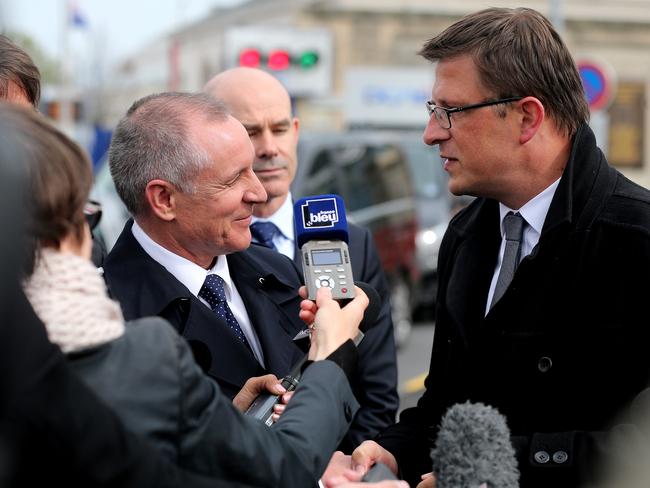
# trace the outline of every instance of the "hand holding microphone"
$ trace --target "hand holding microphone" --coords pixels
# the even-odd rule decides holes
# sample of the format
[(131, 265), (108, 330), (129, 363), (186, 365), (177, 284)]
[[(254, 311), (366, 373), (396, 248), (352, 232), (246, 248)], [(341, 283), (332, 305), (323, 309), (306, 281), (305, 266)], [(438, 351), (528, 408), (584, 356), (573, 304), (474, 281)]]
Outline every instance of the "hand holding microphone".
[[(290, 392), (296, 388), (299, 382), (304, 361), (325, 359), (348, 339), (353, 339), (356, 345), (364, 338), (360, 329), (374, 325), (381, 308), (380, 299), (376, 291), (367, 284), (354, 282), (347, 243), (348, 231), (343, 200), (337, 195), (322, 195), (299, 199), (294, 206), (294, 219), (296, 240), (302, 260), (305, 286), (301, 287), (300, 296), (317, 302), (305, 300), (301, 303), (300, 317), (310, 328), (298, 334), (294, 341), (310, 336), (311, 346), (307, 357), (297, 363), (281, 381), (282, 386)], [(279, 399), (275, 396), (266, 393), (257, 397), (246, 412), (270, 426), (277, 420)], [(343, 307), (332, 299), (351, 301)], [(355, 295), (361, 295), (359, 300), (354, 300)]]
[[(311, 326), (311, 345), (309, 353), (309, 359), (315, 361), (325, 359), (347, 340), (355, 339), (359, 332), (359, 326), (364, 316), (364, 312), (369, 303), (369, 299), (360, 287), (355, 287), (355, 298), (342, 307), (332, 298), (332, 290), (328, 287), (322, 287), (317, 290), (315, 303), (309, 300), (302, 300), (300, 314), (301, 318), (313, 316), (314, 320)], [(302, 297), (307, 296), (307, 290), (301, 286), (300, 293)]]
[[(319, 292), (316, 303), (305, 299), (302, 303), (300, 315), (309, 324), (316, 323), (316, 329), (313, 333), (312, 342), (309, 354), (303, 360), (299, 361), (281, 381), (281, 385), (289, 392), (295, 390), (299, 382), (304, 362), (309, 359), (316, 360), (325, 359), (348, 339), (360, 337), (359, 326), (363, 327), (367, 322), (374, 323), (380, 309), (378, 293), (364, 283), (357, 290), (357, 296), (343, 307), (332, 298), (330, 289), (323, 287)], [(267, 393), (263, 393), (256, 398), (245, 413), (261, 420), (270, 427), (277, 419), (277, 406), (280, 400), (278, 396)], [(303, 297), (307, 291), (301, 286)], [(364, 291), (367, 287), (368, 293)]]

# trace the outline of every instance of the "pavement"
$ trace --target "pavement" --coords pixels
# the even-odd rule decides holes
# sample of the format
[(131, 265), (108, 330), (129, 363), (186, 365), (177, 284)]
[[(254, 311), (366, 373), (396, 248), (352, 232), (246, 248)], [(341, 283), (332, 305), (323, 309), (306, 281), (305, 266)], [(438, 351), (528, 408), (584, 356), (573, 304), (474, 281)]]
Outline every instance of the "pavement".
[(428, 372), (430, 359), (434, 328), (433, 322), (423, 322), (415, 324), (408, 340), (397, 352), (398, 374), (398, 389), (400, 397), (400, 407), (399, 411), (414, 406), (424, 390), (424, 380)]

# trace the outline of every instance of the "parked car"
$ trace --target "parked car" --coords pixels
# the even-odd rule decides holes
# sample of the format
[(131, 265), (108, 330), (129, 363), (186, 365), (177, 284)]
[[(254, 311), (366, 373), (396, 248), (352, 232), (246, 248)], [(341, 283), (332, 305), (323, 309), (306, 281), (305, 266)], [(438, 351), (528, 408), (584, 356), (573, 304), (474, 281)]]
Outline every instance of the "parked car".
[(346, 204), (348, 220), (370, 229), (391, 288), (391, 300), (397, 343), (401, 344), (409, 336), (414, 312), (421, 307), (429, 307), (434, 304), (437, 287), (437, 260), (440, 243), (456, 201), (447, 191), (447, 176), (444, 171), (437, 147), (428, 147), (422, 141), (420, 133), (386, 132), (352, 132), (343, 133), (301, 133), (298, 149), (298, 171), (292, 187), (293, 198), (334, 192), (342, 197)]

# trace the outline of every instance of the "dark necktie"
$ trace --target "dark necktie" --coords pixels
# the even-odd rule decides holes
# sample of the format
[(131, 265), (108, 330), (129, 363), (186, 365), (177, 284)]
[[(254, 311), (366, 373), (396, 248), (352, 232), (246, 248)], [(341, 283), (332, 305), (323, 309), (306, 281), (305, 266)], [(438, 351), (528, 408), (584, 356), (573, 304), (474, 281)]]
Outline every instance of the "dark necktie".
[(211, 274), (206, 277), (203, 285), (197, 295), (207, 301), (214, 313), (225, 320), (228, 325), (239, 339), (250, 349), (250, 346), (241, 328), (227, 303), (224, 287), (224, 281), (219, 275)]
[(268, 248), (276, 250), (277, 249), (273, 242), (273, 238), (280, 232), (277, 226), (271, 222), (256, 221), (250, 227), (253, 238), (260, 244)]
[(497, 281), (490, 308), (502, 297), (512, 280), (520, 259), (523, 231), (526, 223), (524, 218), (518, 213), (509, 212), (504, 218), (503, 223), (506, 241), (504, 254), (499, 275)]

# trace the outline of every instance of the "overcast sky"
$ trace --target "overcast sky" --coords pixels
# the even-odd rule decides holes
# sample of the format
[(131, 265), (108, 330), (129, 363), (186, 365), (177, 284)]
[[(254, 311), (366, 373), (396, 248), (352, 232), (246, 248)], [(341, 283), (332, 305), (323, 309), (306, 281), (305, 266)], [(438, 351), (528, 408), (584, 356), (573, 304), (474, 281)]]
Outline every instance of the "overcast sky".
[(51, 57), (58, 58), (63, 50), (63, 28), (68, 3), (77, 10), (85, 22), (85, 27), (72, 27), (68, 37), (68, 51), (77, 52), (91, 46), (99, 46), (109, 62), (117, 61), (163, 33), (170, 31), (200, 17), (216, 6), (228, 6), (243, 0), (37, 0), (0, 0), (0, 30), (19, 31), (30, 35)]

